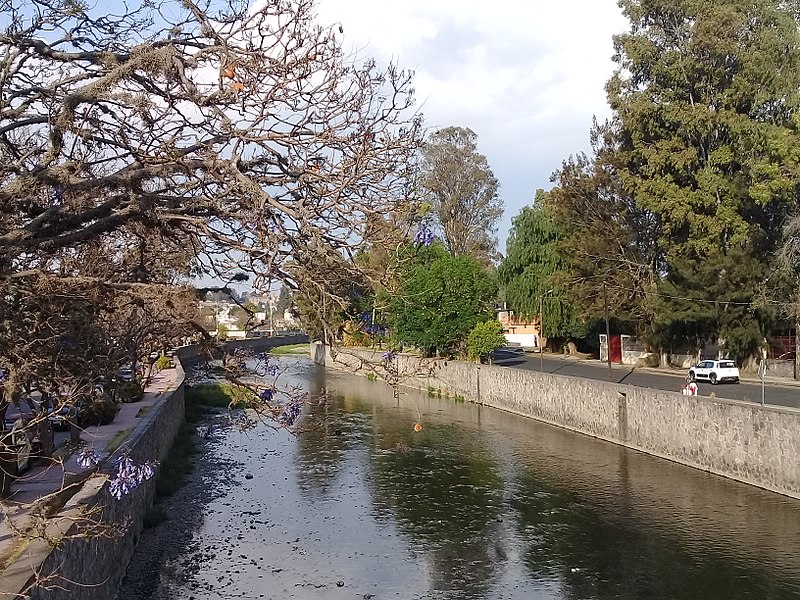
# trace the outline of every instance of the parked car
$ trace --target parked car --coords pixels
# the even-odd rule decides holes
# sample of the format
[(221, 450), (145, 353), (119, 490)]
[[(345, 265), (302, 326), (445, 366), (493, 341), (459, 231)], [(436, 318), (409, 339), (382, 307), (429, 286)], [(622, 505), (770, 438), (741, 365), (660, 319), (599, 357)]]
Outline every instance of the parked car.
[(8, 422), (4, 423), (3, 431), (0, 435), (0, 452), (4, 453), (7, 464), (6, 468), (10, 467), (9, 472), (4, 474), (12, 477), (16, 477), (22, 474), (30, 468), (32, 460), (32, 448), (28, 434), (25, 428), (25, 424), (23, 419), (19, 419), (13, 422)]
[(128, 382), (133, 382), (136, 378), (136, 373), (132, 365), (128, 365), (120, 368), (116, 373), (116, 377), (119, 381)]
[(6, 453), (6, 461), (9, 455), (14, 456), (11, 476), (17, 476), (28, 470), (35, 459), (42, 456), (50, 456), (54, 447), (53, 427), (51, 417), (43, 421), (40, 413), (33, 409), (26, 403), (19, 406), (11, 405), (7, 407), (0, 429), (0, 452)]
[(690, 369), (688, 374), (691, 381), (709, 381), (712, 385), (725, 382), (739, 383), (740, 379), (740, 372), (734, 361), (725, 359), (727, 360), (705, 360)]
[(61, 431), (65, 431), (69, 429), (70, 423), (77, 423), (80, 406), (80, 402), (75, 401), (52, 408), (48, 408), (49, 420), (54, 430)]

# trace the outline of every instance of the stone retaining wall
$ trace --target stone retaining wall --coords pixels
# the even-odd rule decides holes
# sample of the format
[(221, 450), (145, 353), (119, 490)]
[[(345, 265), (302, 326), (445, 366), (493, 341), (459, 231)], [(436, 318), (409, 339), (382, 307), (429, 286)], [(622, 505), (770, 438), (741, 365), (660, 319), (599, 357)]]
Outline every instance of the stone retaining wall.
[(781, 407), (766, 407), (746, 402), (686, 396), (677, 393), (503, 367), (402, 355), (397, 355), (389, 372), (381, 359), (381, 353), (363, 350), (339, 349), (333, 352), (318, 344), (312, 344), (311, 357), (319, 364), (353, 373), (375, 372), (380, 378), (390, 381), (394, 378), (405, 386), (456, 396), (555, 425), (800, 499), (800, 410)]
[[(295, 335), (293, 336), (280, 336), (272, 337), (252, 338), (240, 340), (230, 340), (224, 343), (228, 349), (243, 349), (256, 352), (264, 351), (278, 346), (299, 344), (308, 342), (308, 337), (304, 335)], [(185, 367), (197, 362), (204, 357), (200, 344), (194, 344), (181, 347), (177, 349), (177, 356), (183, 363)], [(222, 354), (220, 349), (215, 352), (214, 358), (221, 358)]]
[[(119, 501), (109, 494), (108, 482), (117, 458), (116, 453), (106, 461), (102, 472), (106, 477), (92, 477), (82, 487), (48, 523), (48, 534), (57, 545), (53, 548), (43, 540), (37, 539), (30, 544), (21, 558), (7, 570), (4, 579), (15, 571), (28, 571), (27, 582), (18, 589), (26, 589), (39, 580), (27, 593), (32, 600), (114, 600), (143, 527), (144, 516), (151, 507), (155, 491), (155, 478), (144, 483)], [(176, 380), (171, 388), (162, 392), (162, 397), (137, 424), (124, 445), (136, 462), (161, 461), (166, 457), (184, 417), (184, 372), (179, 362), (176, 366)], [(100, 524), (86, 537), (79, 537), (80, 527), (74, 521), (88, 510), (94, 510)], [(117, 531), (114, 535), (95, 535), (96, 531), (113, 524)]]

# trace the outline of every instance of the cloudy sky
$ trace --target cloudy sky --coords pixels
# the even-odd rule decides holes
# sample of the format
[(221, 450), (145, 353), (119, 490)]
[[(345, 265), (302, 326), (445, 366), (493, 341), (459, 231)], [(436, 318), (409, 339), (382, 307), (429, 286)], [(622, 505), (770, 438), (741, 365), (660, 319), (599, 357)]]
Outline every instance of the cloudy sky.
[(513, 217), (532, 200), (537, 188), (550, 188), (549, 175), (572, 153), (589, 150), (588, 132), (594, 115), (604, 119), (609, 113), (603, 87), (612, 72), (612, 35), (626, 30), (627, 24), (615, 0), (403, 0), (395, 2), (375, 0), (317, 0), (320, 24), (342, 23), (345, 47), (365, 58), (371, 56), (384, 64), (391, 60), (415, 71), (418, 104), (430, 129), (451, 125), (469, 127), (479, 135), (479, 146), (500, 182), (506, 213), (499, 226), (500, 250), (505, 252), (505, 238)]

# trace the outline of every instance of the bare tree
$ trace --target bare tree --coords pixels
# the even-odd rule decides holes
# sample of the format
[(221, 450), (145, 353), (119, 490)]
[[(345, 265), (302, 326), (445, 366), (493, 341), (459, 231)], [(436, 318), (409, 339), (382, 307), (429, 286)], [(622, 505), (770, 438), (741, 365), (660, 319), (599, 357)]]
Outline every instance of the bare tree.
[[(0, 39), (0, 281), (11, 296), (21, 288), (32, 293), (69, 293), (70, 286), (96, 284), (100, 290), (175, 284), (201, 272), (228, 277), (235, 272), (246, 272), (257, 287), (279, 278), (294, 286), (293, 271), (306, 275), (326, 255), (348, 258), (367, 241), (367, 218), (396, 213), (405, 200), (407, 166), (419, 143), (420, 117), (412, 113), (411, 74), (391, 66), (381, 71), (372, 60), (358, 65), (343, 54), (337, 29), (314, 24), (311, 0), (284, 0), (250, 8), (233, 3), (215, 16), (195, 2), (142, 3), (142, 7), (118, 14), (101, 14), (75, 0), (34, 0), (24, 4), (2, 1), (4, 26)], [(329, 274), (316, 269), (314, 282), (323, 290)]]
[(227, 281), (245, 277), (264, 290), (277, 279), (296, 289), (303, 282), (325, 306), (347, 302), (345, 280), (359, 272), (353, 257), (363, 246), (376, 244), (374, 222), (407, 213), (409, 165), (420, 144), (421, 117), (413, 111), (412, 74), (391, 65), (382, 70), (372, 61), (359, 62), (342, 52), (340, 28), (315, 25), (312, 0), (279, 0), (248, 5), (234, 0), (216, 14), (195, 0), (142, 1), (140, 6), (107, 15), (105, 4), (94, 8), (78, 0), (0, 0), (0, 409), (24, 390), (56, 395), (68, 388), (72, 399), (96, 378), (192, 329), (201, 330), (195, 292), (188, 284), (197, 275), (212, 275)]
[(421, 184), (428, 193), (433, 209), (433, 214), (439, 226), (446, 249), (455, 256), (469, 255), (488, 265), (497, 257), (495, 234), (498, 221), (503, 212), (503, 203), (499, 196), (499, 184), (488, 164), (486, 157), (477, 151), (477, 136), (471, 129), (458, 127), (447, 127), (431, 134), (424, 145)]

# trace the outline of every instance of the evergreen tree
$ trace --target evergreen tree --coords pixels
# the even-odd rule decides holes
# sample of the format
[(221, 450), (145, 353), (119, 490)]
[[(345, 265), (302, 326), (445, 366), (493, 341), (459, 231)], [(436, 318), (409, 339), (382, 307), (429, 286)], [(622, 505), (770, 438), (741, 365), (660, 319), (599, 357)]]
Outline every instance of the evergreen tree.
[[(686, 335), (699, 343), (719, 335), (727, 351), (739, 358), (755, 352), (771, 326), (773, 316), (758, 299), (770, 274), (770, 262), (780, 245), (785, 218), (796, 204), (798, 191), (798, 111), (800, 83), (800, 35), (795, 4), (769, 0), (621, 0), (620, 5), (632, 24), (629, 32), (614, 38), (618, 69), (606, 86), (613, 116), (607, 124), (593, 128), (597, 156), (590, 162), (568, 162), (558, 175), (560, 186), (553, 194), (559, 224), (575, 222), (567, 238), (585, 254), (602, 263), (640, 271), (644, 285), (618, 285), (640, 298), (639, 314), (649, 317), (652, 333), (663, 347)], [(587, 235), (589, 220), (604, 221), (610, 229), (605, 237)], [(570, 202), (578, 192), (589, 203)], [(621, 256), (635, 248), (630, 257)]]
[(638, 206), (658, 216), (666, 268), (660, 283), (660, 320), (668, 329), (698, 322), (697, 333), (707, 328), (701, 323), (710, 316), (702, 301), (688, 306), (683, 298), (693, 297), (717, 303), (715, 327), (729, 352), (741, 358), (756, 351), (772, 321), (769, 312), (757, 309), (757, 297), (766, 280), (768, 263), (779, 245), (786, 215), (796, 201), (798, 174), (795, 148), (798, 142), (797, 115), (800, 85), (800, 39), (796, 15), (787, 4), (771, 0), (730, 0), (712, 3), (701, 0), (623, 0), (620, 5), (633, 24), (629, 33), (615, 37), (616, 60), (620, 68), (606, 87), (615, 116), (610, 128), (619, 168), (616, 172), (625, 190), (635, 198)]

